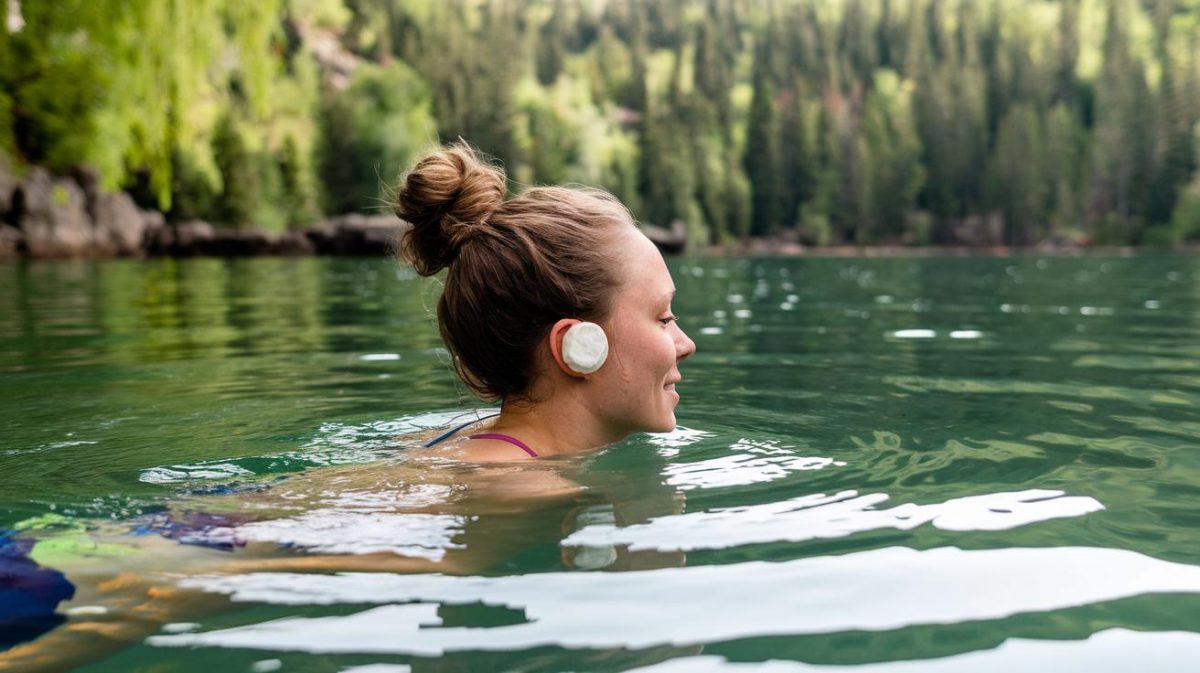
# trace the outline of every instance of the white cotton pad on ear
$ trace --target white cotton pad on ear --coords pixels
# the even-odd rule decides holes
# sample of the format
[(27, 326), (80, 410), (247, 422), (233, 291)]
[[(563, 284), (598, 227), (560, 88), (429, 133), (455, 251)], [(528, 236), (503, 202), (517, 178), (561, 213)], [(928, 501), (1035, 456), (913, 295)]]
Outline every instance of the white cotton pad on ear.
[(569, 368), (578, 373), (587, 374), (597, 371), (605, 362), (608, 354), (608, 341), (605, 333), (599, 325), (589, 322), (581, 322), (569, 327), (563, 338), (563, 358)]

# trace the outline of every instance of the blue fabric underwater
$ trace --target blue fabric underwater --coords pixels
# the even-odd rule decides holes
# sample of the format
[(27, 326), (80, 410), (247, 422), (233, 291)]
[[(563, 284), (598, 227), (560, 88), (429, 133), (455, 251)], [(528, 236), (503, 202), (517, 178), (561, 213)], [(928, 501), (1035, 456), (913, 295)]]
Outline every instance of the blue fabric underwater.
[(231, 552), (244, 544), (236, 538), (235, 530), (237, 526), (255, 520), (252, 516), (235, 516), (193, 511), (185, 511), (178, 513), (161, 513), (152, 515), (140, 521), (130, 529), (130, 534), (138, 536), (155, 534), (184, 544)]
[[(59, 603), (75, 596), (75, 586), (58, 570), (41, 566), (29, 557), (37, 540), (19, 536), (15, 531), (0, 531), (0, 652), (34, 639), (62, 624), (66, 618), (55, 611)], [(234, 528), (250, 518), (189, 511), (177, 514), (161, 513), (150, 515), (136, 522), (129, 532), (134, 535), (158, 535), (185, 544), (225, 551), (232, 551), (243, 544), (234, 535)]]
[(14, 537), (13, 531), (0, 532), (0, 652), (20, 643), (31, 640), (51, 630), (66, 620), (55, 611), (59, 603), (74, 597), (75, 587), (61, 572), (40, 566), (28, 556), (33, 547), (34, 540)]

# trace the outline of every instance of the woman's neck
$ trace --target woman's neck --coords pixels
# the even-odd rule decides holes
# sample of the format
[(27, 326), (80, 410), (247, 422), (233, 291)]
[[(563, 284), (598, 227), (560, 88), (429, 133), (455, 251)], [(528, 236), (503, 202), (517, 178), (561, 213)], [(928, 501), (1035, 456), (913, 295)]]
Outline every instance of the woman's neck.
[(617, 432), (603, 424), (587, 406), (573, 396), (556, 396), (549, 401), (538, 403), (523, 403), (507, 402), (502, 404), (500, 416), (488, 430), (514, 436), (532, 447), (541, 456), (582, 453), (615, 443), (628, 434)]

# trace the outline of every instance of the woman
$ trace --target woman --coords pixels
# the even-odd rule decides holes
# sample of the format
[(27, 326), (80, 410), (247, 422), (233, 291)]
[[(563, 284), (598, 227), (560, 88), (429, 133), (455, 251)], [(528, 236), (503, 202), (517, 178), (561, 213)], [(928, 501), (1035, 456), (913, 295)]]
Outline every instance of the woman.
[[(579, 466), (496, 463), (581, 453), (616, 442), (634, 431), (667, 431), (674, 428), (679, 362), (694, 352), (694, 344), (679, 328), (670, 307), (675, 288), (661, 256), (617, 200), (599, 190), (537, 187), (505, 200), (505, 176), (462, 143), (429, 154), (407, 175), (398, 193), (396, 213), (413, 225), (400, 242), (401, 255), (426, 277), (449, 268), (438, 307), (439, 326), (460, 377), (481, 397), (501, 400), (500, 414), (441, 436), (395, 461), (315, 470), (268, 487), (219, 497), (181, 498), (152, 522), (81, 524), (56, 539), (26, 540), (0, 547), (39, 593), (9, 596), (23, 621), (45, 618), (27, 638), (60, 622), (53, 609), (70, 614), (68, 621), (40, 638), (0, 652), (0, 671), (56, 670), (90, 661), (155, 633), (164, 622), (220, 611), (229, 605), (223, 597), (179, 589), (177, 580), (188, 575), (264, 571), (325, 572), (343, 570), (414, 573), (476, 574), (533, 545), (554, 545), (584, 512), (595, 511), (598, 496), (562, 473)], [(386, 540), (389, 551), (372, 550), (351, 539), (348, 551), (330, 553), (305, 541), (318, 537), (328, 549), (331, 535), (386, 535), (388, 520), (401, 530), (414, 520), (446, 526), (431, 533), (445, 538), (444, 549), (405, 552), (403, 539)], [(681, 563), (679, 556), (593, 549), (585, 562), (575, 550), (562, 550), (567, 567), (641, 568)], [(626, 512), (620, 502), (600, 503), (612, 521), (640, 520), (678, 508), (674, 492), (641, 487), (638, 507), (657, 501), (648, 511)], [(35, 544), (62, 549), (66, 542), (89, 551), (84, 556), (56, 558), (53, 571), (38, 565)], [(352, 507), (344, 506), (344, 494), (354, 494)], [(470, 469), (438, 469), (466, 463)]]
[[(677, 364), (695, 351), (695, 345), (679, 328), (670, 306), (676, 288), (656, 247), (636, 228), (628, 211), (612, 196), (600, 190), (537, 186), (506, 200), (504, 174), (483, 161), (464, 143), (429, 154), (408, 174), (398, 195), (396, 214), (413, 225), (401, 241), (401, 255), (426, 277), (449, 267), (437, 312), (440, 329), (459, 375), (480, 397), (502, 400), (500, 415), (487, 426), (439, 450), (471, 462), (491, 462), (575, 453), (611, 444), (636, 431), (669, 431), (675, 427), (676, 385), (681, 379)], [(571, 363), (572, 332), (587, 329), (585, 322), (600, 326), (591, 332), (609, 347), (608, 358), (583, 369)]]

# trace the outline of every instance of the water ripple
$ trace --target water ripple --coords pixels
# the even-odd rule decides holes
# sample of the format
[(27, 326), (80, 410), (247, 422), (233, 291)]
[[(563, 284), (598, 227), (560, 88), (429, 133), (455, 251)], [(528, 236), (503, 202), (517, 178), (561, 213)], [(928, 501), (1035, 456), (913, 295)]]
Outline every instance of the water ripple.
[(741, 438), (728, 448), (734, 453), (710, 459), (684, 463), (674, 463), (664, 469), (667, 484), (683, 490), (737, 486), (768, 482), (783, 478), (794, 472), (817, 470), (831, 466), (846, 466), (845, 462), (826, 457), (795, 455), (791, 447), (780, 446), (776, 441)]
[(1034, 490), (954, 498), (941, 503), (922, 505), (907, 503), (888, 509), (876, 510), (875, 506), (889, 498), (881, 493), (860, 495), (855, 491), (845, 491), (831, 496), (816, 494), (766, 504), (724, 508), (657, 518), (645, 523), (623, 527), (607, 524), (585, 526), (562, 541), (563, 546), (628, 545), (631, 550), (683, 551), (728, 548), (740, 545), (784, 541), (793, 542), (844, 537), (866, 531), (885, 529), (908, 530), (927, 523), (941, 530), (958, 531), (989, 531), (1004, 530), (1052, 519), (1076, 517), (1105, 509), (1099, 501), (1086, 496), (1066, 496), (1062, 491)]
[[(863, 552), (774, 563), (759, 561), (726, 565), (608, 573), (546, 573), (498, 577), (353, 573), (330, 575), (271, 573), (202, 577), (182, 581), (184, 587), (228, 595), (234, 600), (289, 605), (386, 604), (345, 616), (288, 618), (198, 633), (153, 636), (147, 640), (152, 646), (205, 646), (331, 653), (388, 653), (436, 656), (453, 651), (504, 651), (547, 646), (574, 648), (643, 648), (663, 644), (697, 644), (757, 636), (894, 630), (916, 625), (996, 619), (1023, 613), (1044, 612), (1152, 593), (1200, 594), (1200, 567), (1163, 561), (1128, 550), (1085, 547), (1023, 548), (966, 551), (951, 547), (923, 551), (893, 547)], [(497, 627), (440, 626), (439, 604), (480, 604), (504, 606), (524, 612), (525, 622)]]
[(1112, 628), (1080, 641), (1038, 640), (1022, 638), (1009, 639), (995, 649), (940, 658), (846, 666), (828, 666), (776, 660), (759, 663), (734, 663), (718, 656), (683, 657), (655, 665), (630, 669), (628, 673), (968, 673), (1010, 673), (1014, 671), (1053, 671), (1057, 673), (1094, 673), (1098, 671), (1153, 671), (1157, 673), (1191, 673), (1200, 659), (1200, 634), (1180, 631), (1149, 633)]

